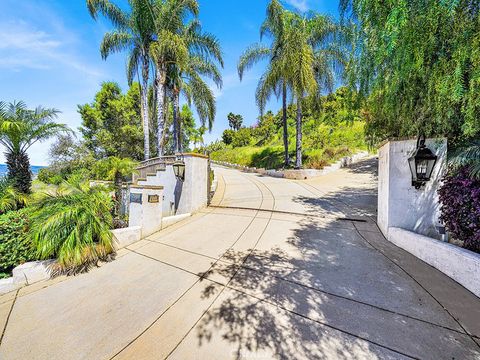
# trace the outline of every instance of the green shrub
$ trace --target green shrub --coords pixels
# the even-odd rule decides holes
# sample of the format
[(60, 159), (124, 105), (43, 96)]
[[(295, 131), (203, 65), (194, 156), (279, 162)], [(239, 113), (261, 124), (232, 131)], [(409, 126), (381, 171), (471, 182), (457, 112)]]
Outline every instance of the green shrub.
[(238, 147), (242, 147), (250, 145), (253, 139), (252, 138), (252, 129), (250, 128), (241, 128), (241, 129), (235, 132), (231, 143), (234, 148)]
[(30, 261), (35, 259), (33, 249), (33, 245), (28, 235), (29, 223), (27, 211), (28, 210), (24, 209), (19, 211), (12, 211), (6, 214), (0, 216), (0, 278), (7, 277), (11, 275), (10, 273), (13, 268), (25, 262)]
[(60, 185), (53, 193), (41, 195), (32, 206), (31, 221), (31, 234), (38, 256), (42, 259), (57, 258), (57, 263), (52, 269), (54, 274), (71, 274), (86, 271), (100, 261), (108, 260), (115, 251), (111, 231), (113, 224), (111, 213), (112, 201), (108, 188), (100, 186), (89, 187), (89, 182), (76, 178), (71, 178), (68, 182)]
[(228, 129), (224, 131), (222, 135), (222, 140), (226, 145), (230, 145), (233, 141), (234, 135), (235, 135), (235, 131), (230, 129)]

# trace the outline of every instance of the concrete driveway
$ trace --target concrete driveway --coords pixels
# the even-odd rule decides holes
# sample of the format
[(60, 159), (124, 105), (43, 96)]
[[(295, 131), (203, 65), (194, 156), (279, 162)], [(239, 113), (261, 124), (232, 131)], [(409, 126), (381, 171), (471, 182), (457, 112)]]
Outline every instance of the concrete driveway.
[(211, 207), (184, 221), (120, 251), (116, 260), (83, 275), (40, 283), (0, 297), (0, 359), (341, 359), (480, 359), (480, 300), (449, 278), (385, 240), (374, 223), (376, 204), (376, 160), (368, 160), (316, 180), (300, 182), (259, 176), (226, 169), (217, 169), (219, 187)]

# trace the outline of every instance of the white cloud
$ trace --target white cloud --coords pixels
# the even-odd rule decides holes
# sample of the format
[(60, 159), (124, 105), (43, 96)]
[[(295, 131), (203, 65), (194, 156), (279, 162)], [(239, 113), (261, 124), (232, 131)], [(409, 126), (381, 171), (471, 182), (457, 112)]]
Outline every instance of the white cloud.
[(95, 77), (101, 76), (101, 72), (95, 68), (82, 61), (78, 55), (72, 49), (72, 36), (67, 32), (61, 32), (53, 34), (38, 30), (31, 25), (23, 21), (11, 21), (0, 24), (0, 67), (8, 69), (12, 71), (18, 71), (24, 68), (31, 69), (46, 69), (55, 68), (59, 66), (64, 66), (83, 73), (88, 76)]
[(302, 12), (306, 12), (309, 10), (308, 1), (306, 0), (285, 0), (286, 2), (287, 3)]

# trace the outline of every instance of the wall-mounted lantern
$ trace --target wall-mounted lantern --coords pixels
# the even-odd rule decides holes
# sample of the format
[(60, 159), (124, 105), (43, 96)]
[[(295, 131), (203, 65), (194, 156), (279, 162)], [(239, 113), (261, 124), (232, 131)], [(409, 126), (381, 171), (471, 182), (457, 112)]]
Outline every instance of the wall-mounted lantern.
[(177, 160), (173, 165), (174, 175), (175, 173), (176, 178), (182, 181), (183, 182), (185, 178), (185, 162), (181, 160)]
[(417, 147), (415, 151), (412, 155), (408, 160), (409, 165), (412, 176), (412, 184), (416, 189), (420, 189), (425, 183), (429, 181), (434, 168), (438, 158), (430, 149), (425, 146), (425, 135), (420, 135), (417, 140)]

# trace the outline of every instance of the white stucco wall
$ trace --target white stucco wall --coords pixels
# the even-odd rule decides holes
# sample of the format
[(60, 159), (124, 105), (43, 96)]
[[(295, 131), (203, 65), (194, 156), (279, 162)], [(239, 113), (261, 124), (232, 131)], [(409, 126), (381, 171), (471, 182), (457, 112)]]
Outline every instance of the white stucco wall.
[(432, 174), (432, 178), (425, 186), (417, 190), (411, 185), (411, 175), (408, 163), (408, 159), (416, 148), (416, 140), (391, 141), (382, 146), (379, 151), (378, 201), (378, 225), (388, 239), (388, 228), (396, 227), (415, 232), (427, 236), (438, 239), (439, 235), (435, 227), (439, 222), (439, 202), (437, 190), (446, 167), (447, 139), (427, 139), (426, 146), (439, 157)]

